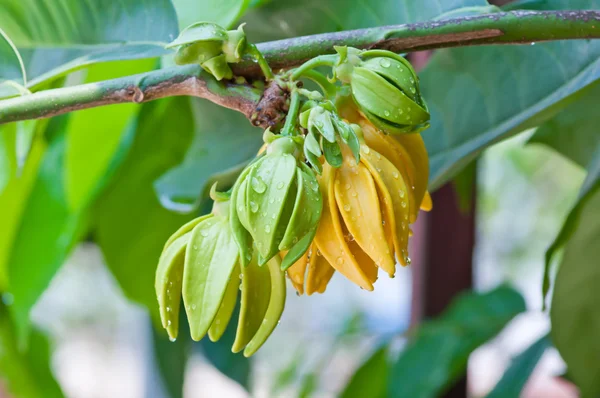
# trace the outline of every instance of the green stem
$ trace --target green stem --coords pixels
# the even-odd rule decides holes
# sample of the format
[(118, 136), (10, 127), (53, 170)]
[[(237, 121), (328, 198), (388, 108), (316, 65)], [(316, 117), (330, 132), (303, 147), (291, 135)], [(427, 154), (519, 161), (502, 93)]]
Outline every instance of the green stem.
[(293, 136), (297, 126), (298, 116), (300, 105), (300, 96), (297, 90), (292, 89), (290, 103), (284, 126), (281, 133), (283, 135), (289, 136)]
[(273, 80), (274, 75), (268, 63), (262, 54), (254, 44), (249, 44), (247, 53), (253, 57), (253, 58), (258, 64), (267, 81)]
[(297, 80), (307, 72), (317, 67), (323, 66), (327, 66), (331, 67), (334, 66), (337, 60), (338, 56), (333, 54), (331, 55), (323, 55), (315, 57), (304, 63), (300, 66), (294, 70), (290, 77), (293, 80)]
[(328, 80), (326, 76), (314, 70), (310, 70), (303, 73), (301, 77), (303, 77), (311, 80), (318, 84), (326, 96), (331, 99), (335, 98), (337, 93), (337, 89), (335, 85)]

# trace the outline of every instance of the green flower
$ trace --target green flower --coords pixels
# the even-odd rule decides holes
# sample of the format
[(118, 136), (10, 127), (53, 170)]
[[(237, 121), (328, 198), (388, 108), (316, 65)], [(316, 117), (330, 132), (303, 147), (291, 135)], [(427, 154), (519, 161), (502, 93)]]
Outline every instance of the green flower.
[(266, 154), (250, 165), (243, 171), (233, 189), (231, 197), (231, 223), (240, 251), (240, 256), (244, 264), (252, 259), (253, 244), (258, 254), (259, 264), (263, 264), (275, 256), (281, 251), (288, 251), (283, 261), (282, 268), (286, 269), (305, 253), (311, 242), (320, 218), (322, 207), (321, 193), (314, 172), (301, 161), (301, 146), (291, 137), (276, 136), (267, 146)]
[(218, 80), (233, 78), (233, 73), (228, 63), (233, 63), (240, 62), (247, 46), (246, 36), (243, 30), (243, 25), (240, 25), (237, 30), (226, 30), (217, 24), (206, 22), (200, 22), (191, 25), (182, 31), (177, 39), (167, 45), (166, 48), (179, 47), (175, 57), (176, 64), (183, 64), (198, 63), (208, 72)]
[(182, 298), (189, 323), (192, 340), (200, 340), (207, 334), (212, 341), (217, 341), (223, 334), (230, 320), (237, 302), (238, 293), (241, 289), (241, 304), (236, 337), (232, 350), (237, 353), (243, 349), (245, 357), (254, 354), (266, 340), (277, 325), (283, 311), (286, 293), (285, 276), (279, 256), (275, 256), (266, 266), (259, 267), (256, 256), (244, 267), (239, 260), (239, 250), (229, 220), (229, 209), (230, 203), (226, 194), (216, 195), (213, 189), (214, 206), (212, 213), (198, 218), (183, 226), (169, 238), (161, 255), (156, 274), (155, 288), (159, 304), (162, 323), (173, 341), (177, 336), (180, 302)]
[(419, 131), (427, 128), (430, 115), (419, 89), (418, 77), (409, 62), (403, 57), (392, 52), (384, 50), (371, 50), (363, 52), (353, 48), (337, 47), (339, 57), (335, 71), (335, 76), (343, 82), (349, 84), (354, 100), (364, 114), (373, 124), (390, 133), (402, 133)]

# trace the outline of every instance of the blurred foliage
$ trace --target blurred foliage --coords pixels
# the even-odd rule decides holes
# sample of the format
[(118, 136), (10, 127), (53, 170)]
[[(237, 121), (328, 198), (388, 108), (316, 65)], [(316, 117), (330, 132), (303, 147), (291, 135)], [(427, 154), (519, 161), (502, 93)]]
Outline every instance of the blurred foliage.
[[(39, 332), (29, 328), (29, 312), (77, 243), (92, 238), (101, 248), (107, 265), (126, 296), (156, 315), (153, 281), (157, 259), (165, 240), (178, 226), (202, 211), (208, 185), (218, 177), (221, 190), (232, 183), (239, 171), (261, 145), (261, 134), (240, 115), (206, 101), (179, 97), (138, 105), (118, 105), (88, 110), (49, 120), (0, 126), (0, 293), (8, 309), (0, 308), (0, 370), (10, 391), (17, 397), (62, 396), (49, 371), (47, 344)], [(589, 171), (578, 200), (547, 256), (564, 246), (564, 254), (557, 277), (552, 309), (553, 339), (586, 397), (599, 395), (596, 360), (600, 355), (596, 289), (598, 248), (600, 151), (597, 104), (600, 72), (600, 42), (584, 41), (438, 50), (421, 74), (423, 92), (432, 113), (432, 127), (424, 135), (431, 158), (432, 189), (463, 171), (467, 187), (474, 170), (467, 168), (486, 147), (528, 128), (540, 126), (532, 141), (552, 147)], [(421, 21), (493, 10), (485, 0), (383, 0), (372, 2), (339, 0), (275, 1), (225, 0), (124, 0), (119, 2), (62, 0), (4, 0), (0, 7), (0, 97), (16, 95), (23, 85), (32, 90), (65, 83), (58, 77), (92, 64), (83, 74), (70, 74), (68, 84), (90, 82), (151, 70), (156, 66), (155, 58), (167, 54), (162, 45), (176, 37), (179, 28), (197, 20), (210, 20), (230, 27), (244, 20), (250, 41), (263, 41), (324, 32)], [(412, 337), (397, 361), (388, 361), (386, 346), (379, 349), (356, 371), (342, 395), (435, 397), (465, 371), (468, 355), (476, 348), (497, 334), (512, 317), (525, 309), (522, 298), (513, 290), (501, 287), (493, 292), (460, 297), (441, 318), (425, 323)], [(156, 358), (170, 396), (179, 397), (189, 348), (185, 338), (169, 345), (162, 335), (154, 334)], [(230, 353), (227, 336), (217, 344), (196, 344), (220, 371), (250, 390), (251, 361)], [(547, 343), (544, 338), (520, 355), (491, 396), (507, 396), (521, 388)], [(553, 9), (599, 9), (599, 0), (523, 0), (510, 8)], [(320, 367), (301, 376), (299, 396), (313, 396), (319, 388)], [(295, 362), (279, 376), (276, 389), (292, 380), (299, 370)], [(27, 77), (20, 67), (21, 56)]]

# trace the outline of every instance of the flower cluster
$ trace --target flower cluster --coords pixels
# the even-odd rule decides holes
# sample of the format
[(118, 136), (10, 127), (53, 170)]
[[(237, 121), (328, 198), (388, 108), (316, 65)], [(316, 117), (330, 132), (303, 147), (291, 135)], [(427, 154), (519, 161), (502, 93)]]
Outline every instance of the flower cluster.
[[(183, 298), (193, 340), (199, 340), (207, 333), (212, 341), (220, 338), (231, 318), (241, 289), (241, 306), (233, 351), (251, 355), (263, 344), (276, 326), (284, 308), (287, 274), (298, 294), (323, 293), (336, 270), (363, 289), (372, 290), (380, 269), (393, 278), (397, 264), (409, 265), (408, 241), (419, 210), (430, 210), (432, 205), (428, 191), (428, 157), (420, 132), (428, 126), (429, 113), (419, 91), (418, 78), (408, 61), (396, 54), (380, 50), (362, 51), (351, 48), (336, 48), (337, 54), (318, 57), (278, 76), (283, 87), (287, 87), (290, 95), (289, 111), (284, 125), (264, 133), (265, 145), (254, 160), (244, 169), (231, 189), (225, 192), (210, 191), (215, 204), (212, 212), (181, 227), (166, 243), (157, 268), (156, 288), (163, 325), (173, 340), (177, 336), (179, 305)], [(195, 57), (204, 68), (212, 70), (207, 62), (222, 55), (230, 63), (228, 48), (240, 49), (247, 43), (228, 32), (212, 29), (201, 42), (183, 42), (178, 57)], [(298, 80), (313, 80), (323, 92), (298, 88)], [(331, 67), (332, 77), (327, 78), (314, 69), (323, 66)], [(201, 47), (201, 56), (190, 54)], [(228, 78), (229, 74), (220, 73), (217, 78)], [(194, 28), (207, 31), (207, 24)]]

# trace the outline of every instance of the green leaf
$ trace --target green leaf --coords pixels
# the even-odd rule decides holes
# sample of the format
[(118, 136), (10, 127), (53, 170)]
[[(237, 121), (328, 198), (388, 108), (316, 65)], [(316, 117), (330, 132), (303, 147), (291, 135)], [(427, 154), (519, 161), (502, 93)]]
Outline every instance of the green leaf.
[(161, 174), (181, 161), (191, 139), (192, 125), (192, 116), (188, 99), (183, 97), (176, 98), (144, 104), (131, 128), (135, 137), (127, 157), (118, 171), (117, 175), (99, 198), (94, 214), (95, 238), (103, 253), (107, 264), (127, 297), (144, 305), (149, 309), (154, 319), (158, 321), (158, 307), (154, 290), (154, 277), (160, 254), (164, 244), (172, 233), (193, 217), (173, 213), (161, 207), (153, 189), (153, 183)]
[[(191, 345), (191, 341), (187, 336), (183, 336), (176, 341), (172, 342), (163, 330), (157, 331), (151, 323), (153, 341), (154, 357), (159, 371), (162, 377), (162, 381), (167, 392), (170, 398), (183, 398), (183, 388), (185, 375), (185, 371), (189, 356)], [(186, 326), (185, 315), (182, 310), (180, 313), (180, 323)]]
[(277, 0), (251, 10), (242, 19), (249, 24), (245, 29), (250, 40), (255, 42), (280, 39), (304, 35), (336, 31), (415, 22), (430, 20), (449, 11), (465, 7), (488, 6), (487, 0), (423, 0), (419, 1), (405, 0), (355, 1), (350, 7), (347, 0), (307, 0), (300, 2), (293, 0)]
[(600, 151), (598, 151), (581, 192), (579, 202), (569, 215), (556, 242), (566, 242), (563, 257), (556, 277), (550, 314), (552, 325), (552, 339), (568, 367), (570, 375), (578, 386), (583, 397), (597, 397), (600, 393), (600, 379), (596, 362), (600, 356), (600, 343), (597, 337), (600, 332), (600, 315), (598, 311), (600, 274), (598, 266), (598, 258), (600, 258), (600, 223), (598, 217), (600, 210)]
[(17, 228), (15, 232), (8, 232), (13, 235), (12, 248), (8, 248), (8, 291), (15, 300), (9, 308), (14, 320), (19, 339), (24, 343), (29, 329), (29, 311), (47, 286), (87, 227), (86, 212), (71, 212), (67, 203), (63, 177), (66, 141), (63, 133), (65, 117), (59, 117), (51, 121), (46, 132), (51, 141), (41, 160), (38, 172), (28, 197), (21, 197), (25, 202), (20, 219), (13, 224)]
[(600, 82), (597, 82), (580, 91), (573, 102), (560, 111), (556, 116), (539, 127), (528, 143), (535, 144), (543, 144), (554, 149), (580, 166), (585, 167), (589, 164), (596, 150), (600, 145), (600, 112), (598, 112), (598, 98), (600, 98)]
[(255, 156), (262, 143), (261, 130), (251, 125), (243, 115), (204, 100), (192, 99), (192, 106), (194, 121), (194, 127), (188, 127), (188, 131), (194, 131), (194, 139), (182, 163), (173, 168), (160, 177), (155, 183), (155, 187), (163, 207), (181, 212), (191, 212), (199, 206), (203, 196), (207, 195), (212, 182), (219, 181), (219, 190), (224, 190), (230, 187), (241, 170), (242, 166)]
[(178, 33), (177, 21), (175, 11), (169, 0), (127, 0), (115, 1), (93, 0), (84, 1), (74, 0), (4, 0), (0, 5), (0, 25), (11, 38), (21, 53), (29, 79), (27, 86), (34, 87), (44, 81), (93, 63), (120, 60), (157, 57), (167, 53), (163, 46), (174, 39)]
[(197, 21), (213, 22), (225, 28), (231, 28), (232, 26), (244, 12), (250, 4), (250, 0), (173, 0), (174, 5), (179, 19), (179, 25), (182, 29)]
[(521, 396), (521, 392), (527, 381), (544, 353), (551, 345), (551, 343), (548, 335), (545, 335), (513, 359), (510, 366), (496, 385), (487, 398), (509, 398)]
[(14, 96), (22, 94), (23, 89), (18, 86), (24, 87), (26, 83), (26, 74), (22, 59), (19, 52), (10, 39), (2, 29), (0, 29), (0, 98)]
[[(432, 116), (430, 129), (423, 133), (430, 158), (430, 189), (437, 188), (469, 163), (488, 146), (528, 128), (536, 126), (548, 120), (572, 100), (571, 96), (600, 78), (600, 42), (580, 40), (545, 43), (535, 43), (531, 46), (502, 46), (479, 48), (459, 48), (438, 51), (420, 75), (422, 92)], [(597, 9), (600, 4), (597, 0), (556, 0), (547, 2), (546, 7), (554, 9)], [(450, 97), (458, 100), (448, 101)]]
[(56, 398), (63, 397), (63, 393), (53, 376), (50, 367), (49, 344), (44, 335), (38, 331), (33, 331), (30, 335), (26, 350), (19, 350), (19, 345), (14, 326), (5, 307), (0, 304), (0, 373), (2, 377), (2, 385), (11, 396), (22, 398), (35, 398), (39, 397)]
[(468, 358), (471, 352), (479, 346), (495, 336), (516, 315), (525, 310), (525, 302), (519, 293), (508, 287), (500, 287), (486, 293), (471, 293), (460, 295), (438, 319), (423, 324), (416, 333), (391, 370), (388, 387), (388, 396), (417, 398), (439, 396), (454, 380), (465, 372)]
[[(122, 143), (126, 137), (125, 128), (139, 109), (138, 104), (120, 104), (95, 108), (73, 113), (69, 119), (67, 129), (66, 179), (67, 199), (70, 206), (73, 210), (78, 210), (90, 204), (98, 193), (108, 182), (111, 175), (109, 168), (116, 168), (117, 164), (126, 155), (129, 145)], [(92, 82), (112, 78), (115, 74), (130, 75), (151, 70), (156, 62), (152, 60), (139, 60), (137, 61), (115, 62), (92, 66), (88, 71), (85, 82)]]
[(356, 371), (352, 376), (349, 382), (344, 389), (340, 396), (342, 398), (364, 397), (377, 398), (382, 398), (386, 397), (386, 390), (388, 383), (388, 377), (390, 368), (388, 360), (388, 347), (385, 345), (375, 351)]

